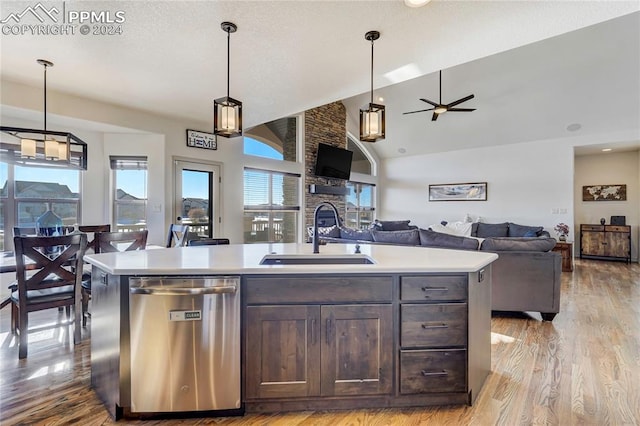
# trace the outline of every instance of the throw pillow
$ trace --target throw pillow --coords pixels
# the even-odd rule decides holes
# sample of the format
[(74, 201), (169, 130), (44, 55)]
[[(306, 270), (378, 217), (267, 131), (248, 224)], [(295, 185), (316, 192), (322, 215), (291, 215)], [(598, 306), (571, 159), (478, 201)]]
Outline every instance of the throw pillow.
[(480, 250), (487, 251), (519, 251), (542, 252), (552, 251), (557, 241), (553, 238), (541, 238), (537, 237), (533, 238), (513, 237), (506, 237), (502, 238), (498, 237), (486, 238), (482, 244)]
[(472, 223), (456, 222), (450, 222), (445, 225), (441, 224), (435, 224), (430, 226), (429, 229), (433, 230), (433, 231), (452, 235), (467, 236), (471, 236)]
[(376, 230), (388, 231), (409, 230), (414, 228), (409, 225), (410, 220), (404, 220), (400, 221), (376, 221), (380, 228), (376, 228)]
[(538, 236), (536, 232), (532, 231), (528, 231), (522, 236), (525, 237), (536, 237)]
[(531, 231), (535, 234), (532, 236), (539, 236), (541, 231), (543, 230), (543, 226), (529, 226), (521, 225), (509, 222), (508, 225), (508, 237), (525, 237), (530, 235), (524, 235)]
[(389, 231), (377, 231), (375, 230), (371, 231), (373, 237), (373, 241), (377, 242), (394, 244), (409, 245), (420, 245), (420, 240), (419, 233), (417, 229), (413, 229), (409, 230)]
[[(337, 226), (333, 225), (334, 226), (326, 227), (318, 227), (318, 234), (319, 236), (323, 236), (335, 238), (340, 238), (340, 230)], [(307, 228), (307, 232), (309, 237), (312, 238), (313, 236), (313, 228), (312, 226)]]
[(341, 227), (340, 230), (340, 238), (345, 239), (352, 240), (373, 241), (372, 231), (368, 230), (363, 230)]
[(477, 228), (476, 235), (471, 235), (482, 238), (495, 237), (508, 237), (508, 222), (503, 223), (495, 224), (481, 223), (477, 223)]
[(429, 230), (419, 229), (420, 245), (430, 247), (446, 248), (470, 250), (477, 250), (479, 243), (476, 239), (442, 233)]

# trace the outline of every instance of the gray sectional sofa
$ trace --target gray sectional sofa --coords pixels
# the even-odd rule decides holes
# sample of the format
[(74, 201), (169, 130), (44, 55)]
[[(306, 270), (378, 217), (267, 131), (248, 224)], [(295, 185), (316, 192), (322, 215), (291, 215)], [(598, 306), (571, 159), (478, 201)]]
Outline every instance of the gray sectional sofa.
[(500, 257), (492, 265), (492, 310), (497, 311), (539, 311), (543, 320), (552, 321), (560, 307), (560, 292), (561, 258), (559, 253), (552, 251), (556, 241), (541, 227), (526, 226), (508, 222), (497, 224), (474, 223), (471, 229), (471, 238), (423, 229), (410, 225), (410, 220), (404, 221), (378, 221), (368, 230), (355, 230), (339, 225), (331, 227), (318, 229), (320, 238), (327, 242), (351, 242), (363, 244), (395, 244), (466, 250), (478, 250), (496, 252)]

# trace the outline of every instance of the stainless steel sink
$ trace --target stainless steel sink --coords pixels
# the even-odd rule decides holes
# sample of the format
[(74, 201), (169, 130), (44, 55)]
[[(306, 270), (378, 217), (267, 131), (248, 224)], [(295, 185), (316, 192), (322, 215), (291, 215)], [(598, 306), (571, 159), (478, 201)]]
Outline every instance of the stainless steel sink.
[(361, 254), (330, 255), (314, 254), (305, 255), (296, 254), (266, 254), (259, 263), (262, 265), (303, 265), (307, 264), (311, 265), (324, 264), (375, 264), (375, 261), (367, 255)]

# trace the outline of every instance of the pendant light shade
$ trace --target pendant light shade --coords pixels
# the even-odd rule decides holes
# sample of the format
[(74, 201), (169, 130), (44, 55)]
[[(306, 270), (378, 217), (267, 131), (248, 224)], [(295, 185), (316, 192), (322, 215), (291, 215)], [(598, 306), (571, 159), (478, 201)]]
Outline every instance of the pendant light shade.
[(374, 48), (374, 41), (380, 38), (380, 34), (378, 31), (370, 31), (365, 34), (365, 39), (371, 42), (371, 83), (370, 102), (367, 109), (360, 109), (360, 140), (366, 142), (375, 142), (385, 138), (385, 109), (384, 105), (373, 103), (373, 70)]
[(51, 131), (47, 129), (47, 68), (54, 66), (53, 62), (39, 58), (37, 62), (44, 67), (44, 129), (32, 129), (4, 126), (0, 126), (0, 133), (2, 137), (0, 144), (0, 159), (4, 162), (23, 165), (43, 167), (65, 168), (87, 170), (87, 144), (76, 136), (69, 132)]
[(214, 134), (228, 138), (242, 135), (242, 104), (239, 100), (234, 99), (229, 96), (230, 62), (230, 34), (237, 31), (237, 26), (230, 22), (222, 22), (221, 29), (227, 33), (227, 96), (220, 98), (214, 100)]

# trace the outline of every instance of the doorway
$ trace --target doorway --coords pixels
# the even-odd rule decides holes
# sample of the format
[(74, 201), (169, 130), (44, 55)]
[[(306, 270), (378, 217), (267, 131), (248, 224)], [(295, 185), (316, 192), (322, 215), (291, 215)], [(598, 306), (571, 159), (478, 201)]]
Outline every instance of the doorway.
[(221, 222), (220, 197), (221, 169), (220, 165), (208, 163), (202, 163), (179, 160), (174, 160), (175, 193), (174, 214), (174, 223), (185, 224), (189, 225), (189, 232), (200, 237), (214, 238), (219, 235)]

